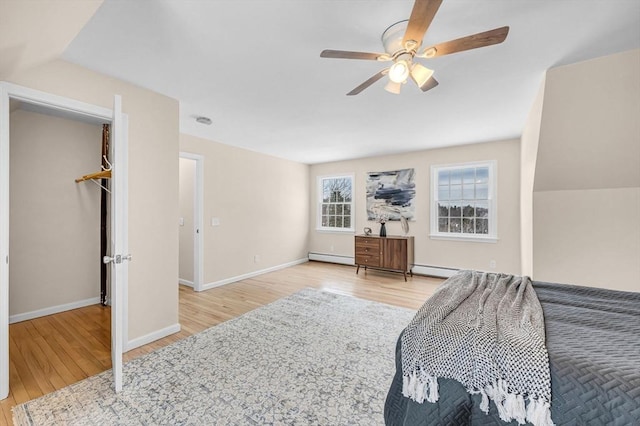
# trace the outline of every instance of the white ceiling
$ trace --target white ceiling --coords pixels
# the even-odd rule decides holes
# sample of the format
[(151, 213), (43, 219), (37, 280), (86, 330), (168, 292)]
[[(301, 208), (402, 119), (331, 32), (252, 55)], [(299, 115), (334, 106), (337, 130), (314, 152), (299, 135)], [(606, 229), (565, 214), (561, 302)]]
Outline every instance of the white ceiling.
[[(378, 62), (319, 58), (322, 49), (331, 49), (383, 52), (380, 36), (389, 25), (409, 17), (414, 2), (409, 0), (207, 0), (133, 1), (107, 0), (64, 52), (63, 59), (179, 99), (181, 132), (305, 163), (317, 163), (519, 137), (545, 71), (549, 68), (640, 47), (640, 0), (445, 0), (423, 40), (426, 46), (509, 24), (511, 31), (503, 44), (421, 61), (433, 70), (440, 85), (425, 94), (409, 82), (399, 96), (385, 92), (383, 79), (355, 97), (344, 95), (387, 65)], [(214, 124), (207, 126), (194, 122), (197, 115), (210, 116)]]

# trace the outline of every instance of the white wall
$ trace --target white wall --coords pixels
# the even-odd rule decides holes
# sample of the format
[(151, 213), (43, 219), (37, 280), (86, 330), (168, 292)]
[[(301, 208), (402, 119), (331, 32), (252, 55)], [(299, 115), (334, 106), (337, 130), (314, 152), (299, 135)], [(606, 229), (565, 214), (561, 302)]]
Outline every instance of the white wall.
[[(519, 206), (520, 188), (520, 145), (518, 139), (429, 150), (405, 154), (385, 156), (348, 161), (312, 165), (310, 175), (310, 237), (309, 252), (349, 257), (354, 257), (354, 234), (321, 232), (316, 230), (316, 180), (318, 176), (349, 173), (355, 173), (355, 233), (362, 233), (364, 227), (371, 227), (377, 234), (379, 227), (378, 223), (367, 221), (365, 181), (367, 172), (414, 168), (416, 175), (415, 221), (410, 222), (410, 235), (415, 236), (415, 265), (462, 269), (495, 270), (489, 266), (493, 259), (496, 263), (496, 271), (520, 273), (520, 210)], [(430, 165), (436, 165), (478, 161), (497, 160), (498, 243), (433, 240), (429, 238), (430, 210)], [(399, 222), (388, 222), (387, 235), (402, 235)]]
[(129, 201), (129, 248), (134, 260), (129, 265), (128, 314), (128, 334), (129, 340), (174, 330), (178, 322), (178, 231), (176, 225), (178, 214), (178, 101), (167, 97), (61, 60), (57, 60), (14, 74), (9, 82), (112, 109), (114, 93), (122, 95), (123, 112), (129, 117)]
[[(246, 275), (307, 259), (309, 212), (309, 166), (206, 140), (185, 134), (180, 134), (180, 151), (202, 155), (204, 159), (203, 171), (204, 177), (204, 227), (202, 231), (204, 250), (204, 288), (235, 280)], [(219, 220), (219, 226), (211, 226), (212, 217)]]
[(538, 146), (533, 201), (533, 278), (541, 281), (566, 282), (582, 285), (640, 292), (640, 196), (640, 50), (634, 50), (549, 70), (546, 77)]
[(101, 126), (20, 110), (11, 113), (10, 130), (10, 219), (9, 312), (11, 316), (38, 311), (48, 308), (98, 298), (100, 294), (100, 188), (90, 182), (76, 183), (75, 178), (100, 170), (102, 130)]
[(179, 158), (179, 213), (181, 222), (179, 224), (179, 276), (181, 283), (193, 286), (194, 276), (194, 206), (196, 161), (191, 159)]

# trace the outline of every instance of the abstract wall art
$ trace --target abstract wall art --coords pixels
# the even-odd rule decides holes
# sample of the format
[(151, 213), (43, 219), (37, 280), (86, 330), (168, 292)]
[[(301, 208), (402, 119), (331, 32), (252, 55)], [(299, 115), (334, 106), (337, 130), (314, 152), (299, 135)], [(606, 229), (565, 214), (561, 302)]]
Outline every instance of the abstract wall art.
[(366, 189), (366, 197), (367, 216), (368, 220), (376, 220), (382, 216), (386, 216), (387, 220), (395, 221), (399, 221), (402, 216), (409, 220), (413, 220), (415, 211), (414, 200), (415, 197), (414, 168), (391, 171), (379, 172), (371, 172), (367, 173)]

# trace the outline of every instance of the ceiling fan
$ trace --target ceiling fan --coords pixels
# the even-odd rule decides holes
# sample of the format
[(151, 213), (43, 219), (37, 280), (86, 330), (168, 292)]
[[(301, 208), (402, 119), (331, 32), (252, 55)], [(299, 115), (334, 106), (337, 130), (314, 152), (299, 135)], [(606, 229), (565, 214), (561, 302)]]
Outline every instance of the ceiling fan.
[(390, 76), (389, 81), (384, 89), (392, 93), (399, 94), (402, 86), (410, 77), (423, 92), (430, 90), (439, 84), (433, 76), (434, 71), (427, 68), (413, 59), (418, 58), (431, 58), (501, 43), (505, 40), (509, 30), (508, 26), (498, 28), (422, 48), (422, 40), (443, 0), (416, 0), (413, 7), (409, 20), (400, 21), (387, 28), (381, 37), (386, 53), (375, 53), (333, 50), (323, 50), (319, 56), (326, 58), (373, 60), (384, 62), (389, 61), (394, 62), (391, 66), (382, 70), (346, 94), (349, 96), (358, 94), (386, 75)]

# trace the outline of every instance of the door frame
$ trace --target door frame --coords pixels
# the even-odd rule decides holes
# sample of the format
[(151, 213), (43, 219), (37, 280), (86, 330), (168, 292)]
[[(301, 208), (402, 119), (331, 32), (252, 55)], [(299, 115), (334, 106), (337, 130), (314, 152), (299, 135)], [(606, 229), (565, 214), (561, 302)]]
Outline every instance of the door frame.
[(203, 290), (203, 207), (204, 186), (203, 177), (204, 156), (197, 154), (181, 151), (178, 157), (195, 161), (194, 203), (193, 208), (194, 212), (193, 223), (194, 223), (193, 236), (194, 247), (193, 284), (194, 291), (199, 292)]
[[(0, 82), (0, 400), (7, 398), (9, 393), (9, 300), (9, 246), (10, 156), (10, 98), (54, 111), (58, 115), (69, 118), (83, 117), (96, 119), (111, 123), (113, 119), (113, 110), (6, 82)], [(121, 237), (125, 251), (128, 247), (128, 185), (127, 168), (128, 122), (126, 114), (122, 114), (122, 130), (119, 150), (124, 155), (122, 167), (124, 176), (121, 191), (117, 191), (117, 197), (122, 197), (119, 212), (114, 212), (122, 219), (124, 227)], [(120, 301), (112, 300), (112, 304), (122, 301), (122, 330), (112, 330), (112, 336), (115, 332), (122, 337), (121, 349), (127, 338), (128, 308), (127, 304), (128, 286), (128, 269), (125, 265), (122, 272), (123, 276), (122, 283), (117, 284), (121, 286), (122, 296)]]

